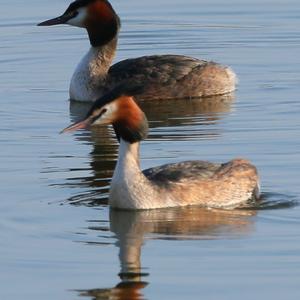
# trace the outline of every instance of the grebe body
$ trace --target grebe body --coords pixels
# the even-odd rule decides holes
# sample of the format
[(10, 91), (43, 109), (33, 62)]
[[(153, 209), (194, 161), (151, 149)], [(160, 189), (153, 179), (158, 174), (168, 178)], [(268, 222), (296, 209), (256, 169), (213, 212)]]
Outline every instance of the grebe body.
[(70, 4), (63, 16), (40, 23), (39, 26), (47, 26), (61, 24), (67, 24), (87, 29), (91, 45), (91, 48), (78, 65), (72, 77), (69, 90), (71, 99), (79, 101), (95, 101), (102, 95), (119, 85), (128, 81), (147, 86), (143, 92), (134, 96), (138, 100), (189, 98), (194, 98), (225, 94), (234, 91), (236, 86), (236, 75), (230, 68), (219, 64), (181, 55), (161, 55), (147, 56), (125, 60), (111, 66), (116, 52), (120, 24), (120, 20), (110, 3), (106, 0), (78, 0)]
[(85, 119), (65, 129), (64, 132), (81, 129), (93, 125), (112, 124), (120, 143), (118, 162), (111, 183), (109, 203), (114, 208), (135, 210), (197, 205), (219, 208), (231, 208), (244, 204), (248, 201), (259, 199), (259, 181), (256, 168), (245, 159), (236, 159), (224, 164), (213, 163), (202, 161), (189, 161), (165, 165), (141, 171), (139, 160), (139, 144), (148, 134), (148, 125), (146, 117), (134, 100), (135, 91), (130, 88), (122, 88), (115, 90), (96, 101)]

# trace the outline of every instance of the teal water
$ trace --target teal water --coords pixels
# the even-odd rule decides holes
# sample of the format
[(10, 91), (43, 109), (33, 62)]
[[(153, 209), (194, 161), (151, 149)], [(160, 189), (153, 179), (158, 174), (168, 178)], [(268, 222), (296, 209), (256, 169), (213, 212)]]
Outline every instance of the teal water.
[(0, 24), (0, 153), (1, 191), (0, 212), (0, 299), (200, 299), (299, 299), (300, 251), (300, 212), (299, 205), (300, 136), (299, 71), (300, 67), (299, 2), (293, 0), (281, 1), (277, 0), (253, 1), (222, 0), (150, 1), (145, 3), (136, 0), (112, 2), (122, 19), (123, 23), (116, 60), (156, 53), (178, 53), (221, 62), (230, 65), (239, 76), (240, 84), (234, 97), (223, 97), (210, 102), (202, 101), (142, 104), (151, 124), (150, 138), (142, 144), (142, 168), (188, 159), (199, 159), (215, 161), (226, 161), (234, 157), (246, 157), (256, 165), (261, 175), (263, 198), (261, 206), (238, 211), (203, 210), (199, 208), (177, 209), (135, 213), (121, 212), (110, 212), (107, 206), (107, 191), (117, 155), (117, 145), (112, 133), (102, 129), (70, 135), (58, 135), (59, 131), (84, 112), (86, 107), (71, 104), (67, 101), (69, 80), (76, 64), (88, 48), (85, 31), (65, 26), (40, 28), (34, 24), (62, 13), (69, 1), (3, 0), (0, 4), (1, 17)]

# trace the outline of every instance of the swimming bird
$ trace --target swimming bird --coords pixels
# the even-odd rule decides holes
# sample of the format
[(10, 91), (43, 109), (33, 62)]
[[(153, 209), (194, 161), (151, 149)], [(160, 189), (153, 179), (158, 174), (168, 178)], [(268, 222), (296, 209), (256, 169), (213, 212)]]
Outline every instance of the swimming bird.
[(64, 14), (59, 17), (42, 22), (37, 26), (48, 26), (62, 24), (66, 24), (86, 29), (90, 40), (91, 48), (78, 65), (72, 77), (69, 90), (70, 99), (80, 101), (95, 101), (102, 95), (127, 81), (143, 84), (148, 87), (142, 93), (135, 96), (139, 100), (187, 98), (195, 98), (226, 94), (235, 90), (236, 82), (236, 75), (230, 68), (217, 63), (179, 55), (155, 55), (123, 60), (111, 66), (115, 55), (121, 23), (119, 17), (108, 0), (75, 0), (67, 9)]
[(259, 180), (256, 168), (245, 159), (235, 159), (223, 164), (200, 161), (190, 161), (168, 164), (141, 171), (139, 151), (140, 142), (148, 135), (148, 125), (147, 118), (134, 99), (134, 95), (141, 93), (134, 86), (116, 88), (96, 101), (87, 115), (85, 119), (66, 128), (63, 132), (68, 132), (99, 125), (112, 125), (120, 142), (118, 159), (111, 183), (109, 198), (109, 203), (111, 207), (130, 210), (151, 209), (181, 206), (198, 205), (219, 208), (230, 208), (245, 204), (249, 201), (256, 201), (259, 197)]

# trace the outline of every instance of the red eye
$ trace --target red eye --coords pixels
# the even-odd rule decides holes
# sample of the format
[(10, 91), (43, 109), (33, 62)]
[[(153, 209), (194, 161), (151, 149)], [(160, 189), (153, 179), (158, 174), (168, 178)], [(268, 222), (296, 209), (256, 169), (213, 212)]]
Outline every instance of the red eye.
[(107, 109), (105, 107), (100, 113), (99, 117), (100, 117), (107, 112)]

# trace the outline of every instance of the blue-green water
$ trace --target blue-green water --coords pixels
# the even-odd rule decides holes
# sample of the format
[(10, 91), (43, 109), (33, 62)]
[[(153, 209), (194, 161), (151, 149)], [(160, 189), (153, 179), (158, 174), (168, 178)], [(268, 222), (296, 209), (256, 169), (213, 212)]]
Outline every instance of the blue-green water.
[(263, 198), (261, 208), (238, 211), (203, 210), (199, 208), (177, 209), (135, 213), (121, 212), (110, 212), (106, 204), (109, 182), (117, 155), (117, 144), (112, 134), (102, 130), (61, 136), (57, 133), (87, 108), (77, 105), (71, 105), (67, 102), (69, 81), (76, 64), (89, 47), (85, 31), (65, 26), (40, 28), (34, 24), (62, 13), (69, 1), (2, 0), (0, 4), (1, 17), (0, 24), (0, 170), (1, 174), (0, 229), (0, 299), (116, 299), (285, 299), (300, 299), (300, 208), (296, 205), (299, 201), (300, 139), (300, 106), (299, 101), (300, 67), (299, 2), (294, 0), (280, 1), (273, 0), (257, 1), (218, 0), (112, 1), (123, 21), (117, 60), (155, 53), (178, 53), (221, 62), (232, 66), (241, 80), (235, 97), (216, 98), (213, 102), (202, 101), (143, 104), (143, 108), (150, 120), (151, 132), (149, 139), (142, 144), (142, 168), (188, 159), (201, 159), (215, 161), (226, 161), (234, 157), (248, 157), (258, 168), (261, 175)]

